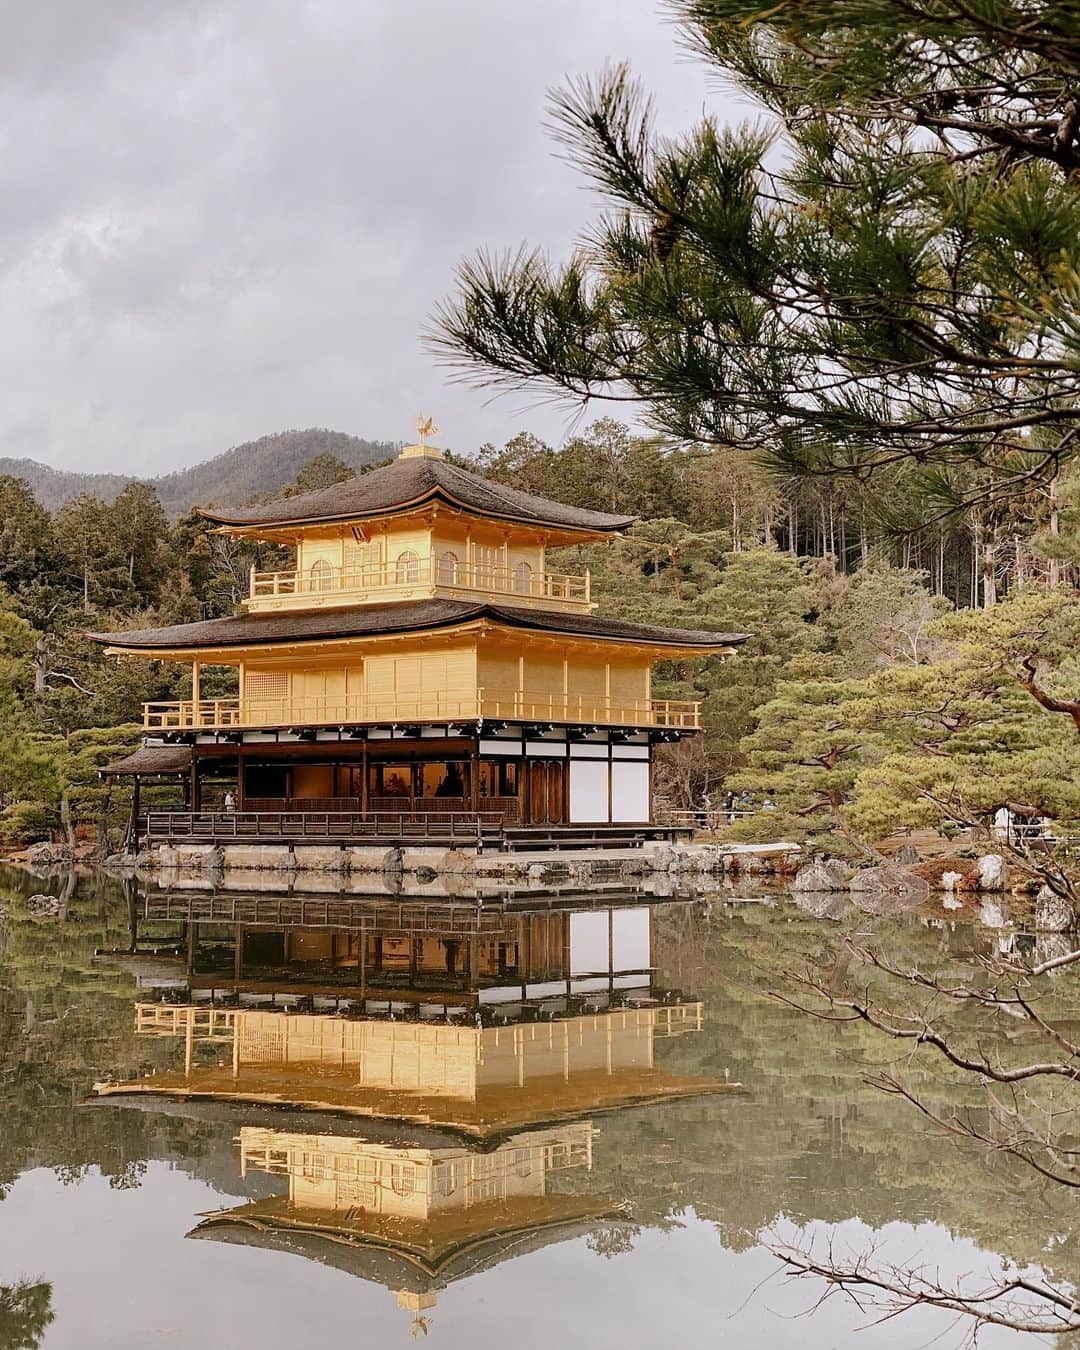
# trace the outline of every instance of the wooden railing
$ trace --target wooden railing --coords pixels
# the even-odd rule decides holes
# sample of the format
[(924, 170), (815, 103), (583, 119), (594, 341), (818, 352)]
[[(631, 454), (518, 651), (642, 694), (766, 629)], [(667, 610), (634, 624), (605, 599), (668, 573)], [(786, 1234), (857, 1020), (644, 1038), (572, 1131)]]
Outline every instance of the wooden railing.
[(350, 569), (323, 563), (303, 570), (251, 571), (248, 609), (271, 608), (283, 598), (304, 597), (316, 604), (328, 597), (346, 595), (360, 602), (369, 595), (380, 600), (400, 598), (421, 590), (480, 592), (526, 601), (538, 600), (558, 604), (561, 608), (588, 609), (591, 605), (591, 584), (589, 572), (579, 575), (536, 572), (525, 566), (512, 567), (462, 563), (445, 557), (416, 556)]
[(247, 699), (231, 698), (144, 703), (144, 728), (149, 731), (248, 728), (279, 728), (458, 721), (467, 722), (483, 719), (690, 729), (700, 728), (700, 702), (663, 699), (620, 700), (561, 693), (542, 694), (523, 691), (492, 694), (479, 689), (473, 696), (436, 693), (413, 699), (354, 696), (338, 699)]
[[(368, 803), (368, 811), (392, 816), (415, 813), (443, 816), (461, 813), (471, 809), (463, 797), (372, 796)], [(246, 797), (242, 803), (244, 811), (259, 813), (279, 813), (286, 812), (353, 813), (359, 809), (358, 799), (349, 797), (327, 798), (292, 798)], [(479, 809), (486, 813), (497, 814), (508, 824), (518, 823), (521, 805), (517, 797), (481, 797)]]
[(425, 811), (317, 811), (295, 810), (272, 812), (241, 811), (152, 811), (146, 814), (144, 837), (149, 840), (199, 841), (298, 840), (361, 840), (369, 838), (403, 838), (475, 843), (479, 837), (498, 835), (506, 822), (500, 811), (476, 811), (437, 812)]

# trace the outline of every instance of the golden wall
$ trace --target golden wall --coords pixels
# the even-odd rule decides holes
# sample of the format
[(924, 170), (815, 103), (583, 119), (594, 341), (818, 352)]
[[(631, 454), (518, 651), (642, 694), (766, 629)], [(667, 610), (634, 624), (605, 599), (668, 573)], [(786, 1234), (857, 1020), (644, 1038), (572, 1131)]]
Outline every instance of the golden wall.
[(329, 660), (306, 654), (302, 646), (284, 652), (272, 662), (265, 659), (245, 663), (241, 671), (241, 695), (249, 717), (273, 722), (290, 720), (329, 721), (350, 715), (431, 717), (476, 716), (479, 691), (508, 715), (543, 716), (546, 710), (556, 717), (568, 707), (643, 709), (651, 694), (651, 664), (648, 657), (616, 649), (610, 654), (567, 643), (562, 654), (554, 645), (513, 638), (488, 639), (481, 645), (419, 637), (415, 643), (371, 644), (366, 654)]

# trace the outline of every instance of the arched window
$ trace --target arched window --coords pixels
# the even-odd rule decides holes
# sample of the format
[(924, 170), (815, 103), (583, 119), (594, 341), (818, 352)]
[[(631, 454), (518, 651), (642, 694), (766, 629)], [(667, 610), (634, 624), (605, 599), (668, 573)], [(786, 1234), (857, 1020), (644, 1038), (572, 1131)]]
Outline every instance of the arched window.
[(454, 1164), (450, 1161), (442, 1161), (435, 1164), (434, 1173), (434, 1188), (437, 1195), (445, 1197), (452, 1195), (455, 1190)]
[(438, 562), (437, 578), (440, 585), (451, 586), (456, 585), (458, 580), (459, 559), (456, 553), (449, 551), (444, 551), (439, 555)]
[(513, 587), (515, 593), (526, 595), (531, 594), (532, 588), (533, 569), (528, 562), (523, 561), (518, 563), (514, 570)]
[(330, 589), (332, 585), (332, 570), (329, 564), (325, 560), (319, 559), (312, 564), (309, 573), (311, 590), (316, 591), (324, 591)]
[(406, 550), (398, 555), (396, 562), (396, 581), (397, 585), (414, 584), (419, 581), (419, 557), (413, 550)]
[(413, 1164), (390, 1163), (390, 1185), (394, 1193), (400, 1196), (408, 1196), (413, 1194), (415, 1187), (415, 1170)]

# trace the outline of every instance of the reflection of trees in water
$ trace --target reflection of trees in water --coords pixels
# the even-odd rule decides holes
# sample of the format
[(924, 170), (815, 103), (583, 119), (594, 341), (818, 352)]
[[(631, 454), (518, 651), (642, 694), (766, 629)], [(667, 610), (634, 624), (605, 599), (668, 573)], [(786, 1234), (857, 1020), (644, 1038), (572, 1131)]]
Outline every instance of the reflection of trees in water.
[[(832, 966), (818, 966), (792, 978), (791, 1006), (829, 1025), (857, 1023), (876, 1032), (883, 1054), (893, 1053), (895, 1062), (870, 1078), (869, 1085), (911, 1107), (919, 1120), (989, 1156), (1001, 1155), (1027, 1173), (1027, 1183), (1071, 1199), (1080, 1187), (1080, 1051), (1074, 971), (1080, 968), (1080, 950), (1063, 949), (1042, 959), (994, 952), (982, 955), (963, 970), (926, 968), (885, 955), (873, 939), (847, 937)], [(1032, 1332), (1080, 1332), (1080, 1310), (1074, 1289), (1075, 1266), (1059, 1284), (1037, 1272), (1010, 1270), (986, 1279), (943, 1282), (939, 1274), (922, 1266), (888, 1264), (873, 1250), (839, 1254), (831, 1247), (798, 1242), (777, 1248), (789, 1271), (821, 1280), (852, 1297), (865, 1296), (891, 1312), (927, 1305), (971, 1318), (975, 1326), (991, 1325)], [(972, 1106), (940, 1100), (931, 1083), (911, 1069), (917, 1055), (941, 1065), (946, 1074), (977, 1089), (980, 1097)]]
[[(787, 906), (775, 911), (752, 905), (726, 912), (715, 902), (711, 920), (677, 914), (660, 920), (654, 959), (704, 996), (708, 1013), (704, 1033), (659, 1047), (657, 1060), (682, 1072), (728, 1073), (750, 1089), (745, 1099), (691, 1103), (606, 1120), (596, 1185), (611, 1192), (613, 1172), (639, 1226), (664, 1226), (688, 1206), (716, 1226), (725, 1246), (736, 1251), (757, 1244), (784, 1215), (796, 1226), (860, 1218), (876, 1230), (895, 1220), (932, 1220), (1021, 1265), (1038, 1264), (1058, 1289), (1080, 1276), (1080, 1236), (1075, 1213), (1076, 1139), (1078, 1077), (1070, 1051), (1080, 1025), (1075, 976), (1063, 969), (1036, 980), (1047, 987), (1033, 992), (1015, 968), (997, 980), (997, 936), (969, 921), (890, 921), (853, 913), (850, 923), (824, 924)], [(824, 1022), (770, 995), (806, 996), (807, 971), (821, 994), (867, 996), (905, 1031), (930, 1019), (974, 1071), (953, 1063), (934, 1045), (895, 1042), (851, 1009), (852, 1021)], [(989, 1046), (989, 1065), (1053, 1064), (1053, 1101), (1026, 1079), (1020, 1102), (1011, 1084), (996, 1084), (989, 1096), (980, 1060)], [(910, 1273), (864, 1261), (837, 1271), (851, 1278), (893, 1275), (899, 1301), (911, 1300)], [(1049, 1164), (1065, 1185), (1048, 1185), (1009, 1151)], [(1048, 1032), (1007, 1002), (1017, 982)], [(1056, 1318), (1049, 1287), (1033, 1300), (1051, 1313), (1041, 1324), (1056, 1330), (1070, 1322)], [(844, 947), (849, 934), (881, 958), (877, 966)], [(917, 1111), (894, 1091), (897, 1082), (926, 1109)], [(820, 1247), (812, 1271), (829, 1278)], [(1013, 1302), (1032, 1304), (1031, 1292), (1019, 1287)], [(1047, 1150), (1047, 1129), (1058, 1132), (1057, 1147)], [(926, 1112), (951, 1126), (944, 1132)]]
[(149, 1157), (197, 1160), (220, 1133), (166, 1117), (131, 1111), (109, 1111), (79, 1106), (95, 1080), (111, 1072), (140, 1073), (168, 1049), (140, 1043), (134, 1035), (132, 1004), (136, 991), (134, 978), (124, 970), (93, 960), (96, 948), (128, 946), (128, 905), (121, 887), (103, 878), (79, 878), (63, 918), (37, 918), (25, 902), (27, 894), (60, 891), (63, 879), (40, 880), (6, 869), (0, 877), (0, 1076), (0, 1199), (29, 1162), (50, 1167), (63, 1182), (77, 1181), (89, 1168), (99, 1168), (115, 1188), (138, 1185)]
[(36, 1350), (47, 1328), (54, 1320), (51, 1282), (21, 1280), (13, 1284), (0, 1286), (0, 1350)]
[[(715, 1228), (724, 1246), (734, 1252), (757, 1246), (782, 1214), (794, 1224), (837, 1224), (856, 1216), (876, 1230), (894, 1221), (932, 1221), (1018, 1264), (1036, 1263), (1059, 1284), (1080, 1274), (1080, 1241), (1073, 1194), (1033, 1184), (1030, 1172), (1002, 1151), (947, 1137), (903, 1101), (875, 1089), (870, 1081), (902, 1057), (906, 1084), (941, 1115), (960, 1116), (981, 1128), (992, 1124), (984, 1087), (929, 1048), (889, 1047), (863, 1020), (832, 1025), (807, 1016), (772, 996), (791, 974), (832, 967), (849, 932), (899, 969), (980, 979), (998, 936), (966, 919), (894, 921), (857, 914), (850, 922), (826, 922), (789, 905), (727, 905), (718, 897), (692, 906), (673, 904), (653, 909), (653, 961), (661, 983), (704, 998), (707, 1016), (702, 1033), (656, 1042), (657, 1066), (672, 1072), (726, 1078), (746, 1084), (746, 1097), (703, 1098), (605, 1115), (589, 1174), (553, 1176), (552, 1189), (587, 1189), (629, 1208), (628, 1222), (599, 1227), (589, 1242), (595, 1252), (617, 1257), (645, 1229), (673, 1230), (691, 1210)], [(136, 986), (129, 974), (91, 961), (95, 946), (126, 946), (127, 904), (119, 889), (101, 893), (80, 882), (64, 922), (32, 920), (0, 891), (8, 916), (0, 974), (0, 1188), (33, 1159), (73, 1179), (94, 1164), (117, 1185), (137, 1185), (147, 1158), (168, 1158), (233, 1195), (243, 1191), (230, 1126), (201, 1123), (158, 1112), (77, 1108), (90, 1083), (107, 1072), (135, 1076), (161, 1048), (135, 1040), (131, 1008)], [(1079, 1033), (1074, 974), (1063, 975), (1037, 1007), (1049, 1016), (1071, 1009), (1073, 1040)], [(900, 1011), (925, 1008), (930, 991), (890, 977)], [(1016, 1019), (1003, 1012), (1004, 1038), (1016, 1046)], [(852, 977), (862, 990), (873, 973), (860, 966)]]

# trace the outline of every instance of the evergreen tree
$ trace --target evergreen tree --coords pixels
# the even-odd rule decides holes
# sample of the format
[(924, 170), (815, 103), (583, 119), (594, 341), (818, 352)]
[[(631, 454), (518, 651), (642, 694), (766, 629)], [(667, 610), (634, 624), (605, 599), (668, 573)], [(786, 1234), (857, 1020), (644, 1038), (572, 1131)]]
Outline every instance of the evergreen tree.
[(1074, 314), (1080, 287), (1080, 44), (1074, 3), (909, 6), (875, 0), (785, 0), (763, 9), (740, 0), (681, 0), (675, 7), (698, 54), (772, 114), (770, 127), (724, 129), (708, 118), (676, 141), (657, 136), (648, 100), (622, 67), (554, 96), (556, 136), (614, 209), (588, 231), (589, 243), (558, 267), (528, 249), (503, 258), (482, 255), (460, 270), (458, 293), (440, 309), (433, 344), (481, 384), (550, 389), (577, 400), (632, 398), (659, 429), (685, 442), (752, 448), (791, 474), (868, 476), (903, 461), (919, 466), (945, 495), (952, 467), (966, 463), (994, 480), (962, 484), (954, 506), (1051, 480), (1061, 461), (1077, 454), (1076, 371), (1080, 342)]
[(762, 807), (751, 819), (739, 822), (738, 834), (753, 838), (828, 838), (834, 850), (842, 840), (850, 849), (858, 847), (846, 815), (859, 767), (872, 757), (872, 736), (855, 730), (848, 709), (864, 690), (860, 681), (828, 677), (837, 664), (818, 654), (791, 662), (773, 698), (758, 711), (755, 730), (739, 746), (747, 766), (732, 779), (732, 787), (751, 790)]
[(310, 460), (300, 470), (293, 485), (285, 489), (281, 496), (291, 496), (331, 486), (354, 477), (354, 471), (338, 457), (330, 453), (321, 453)]

